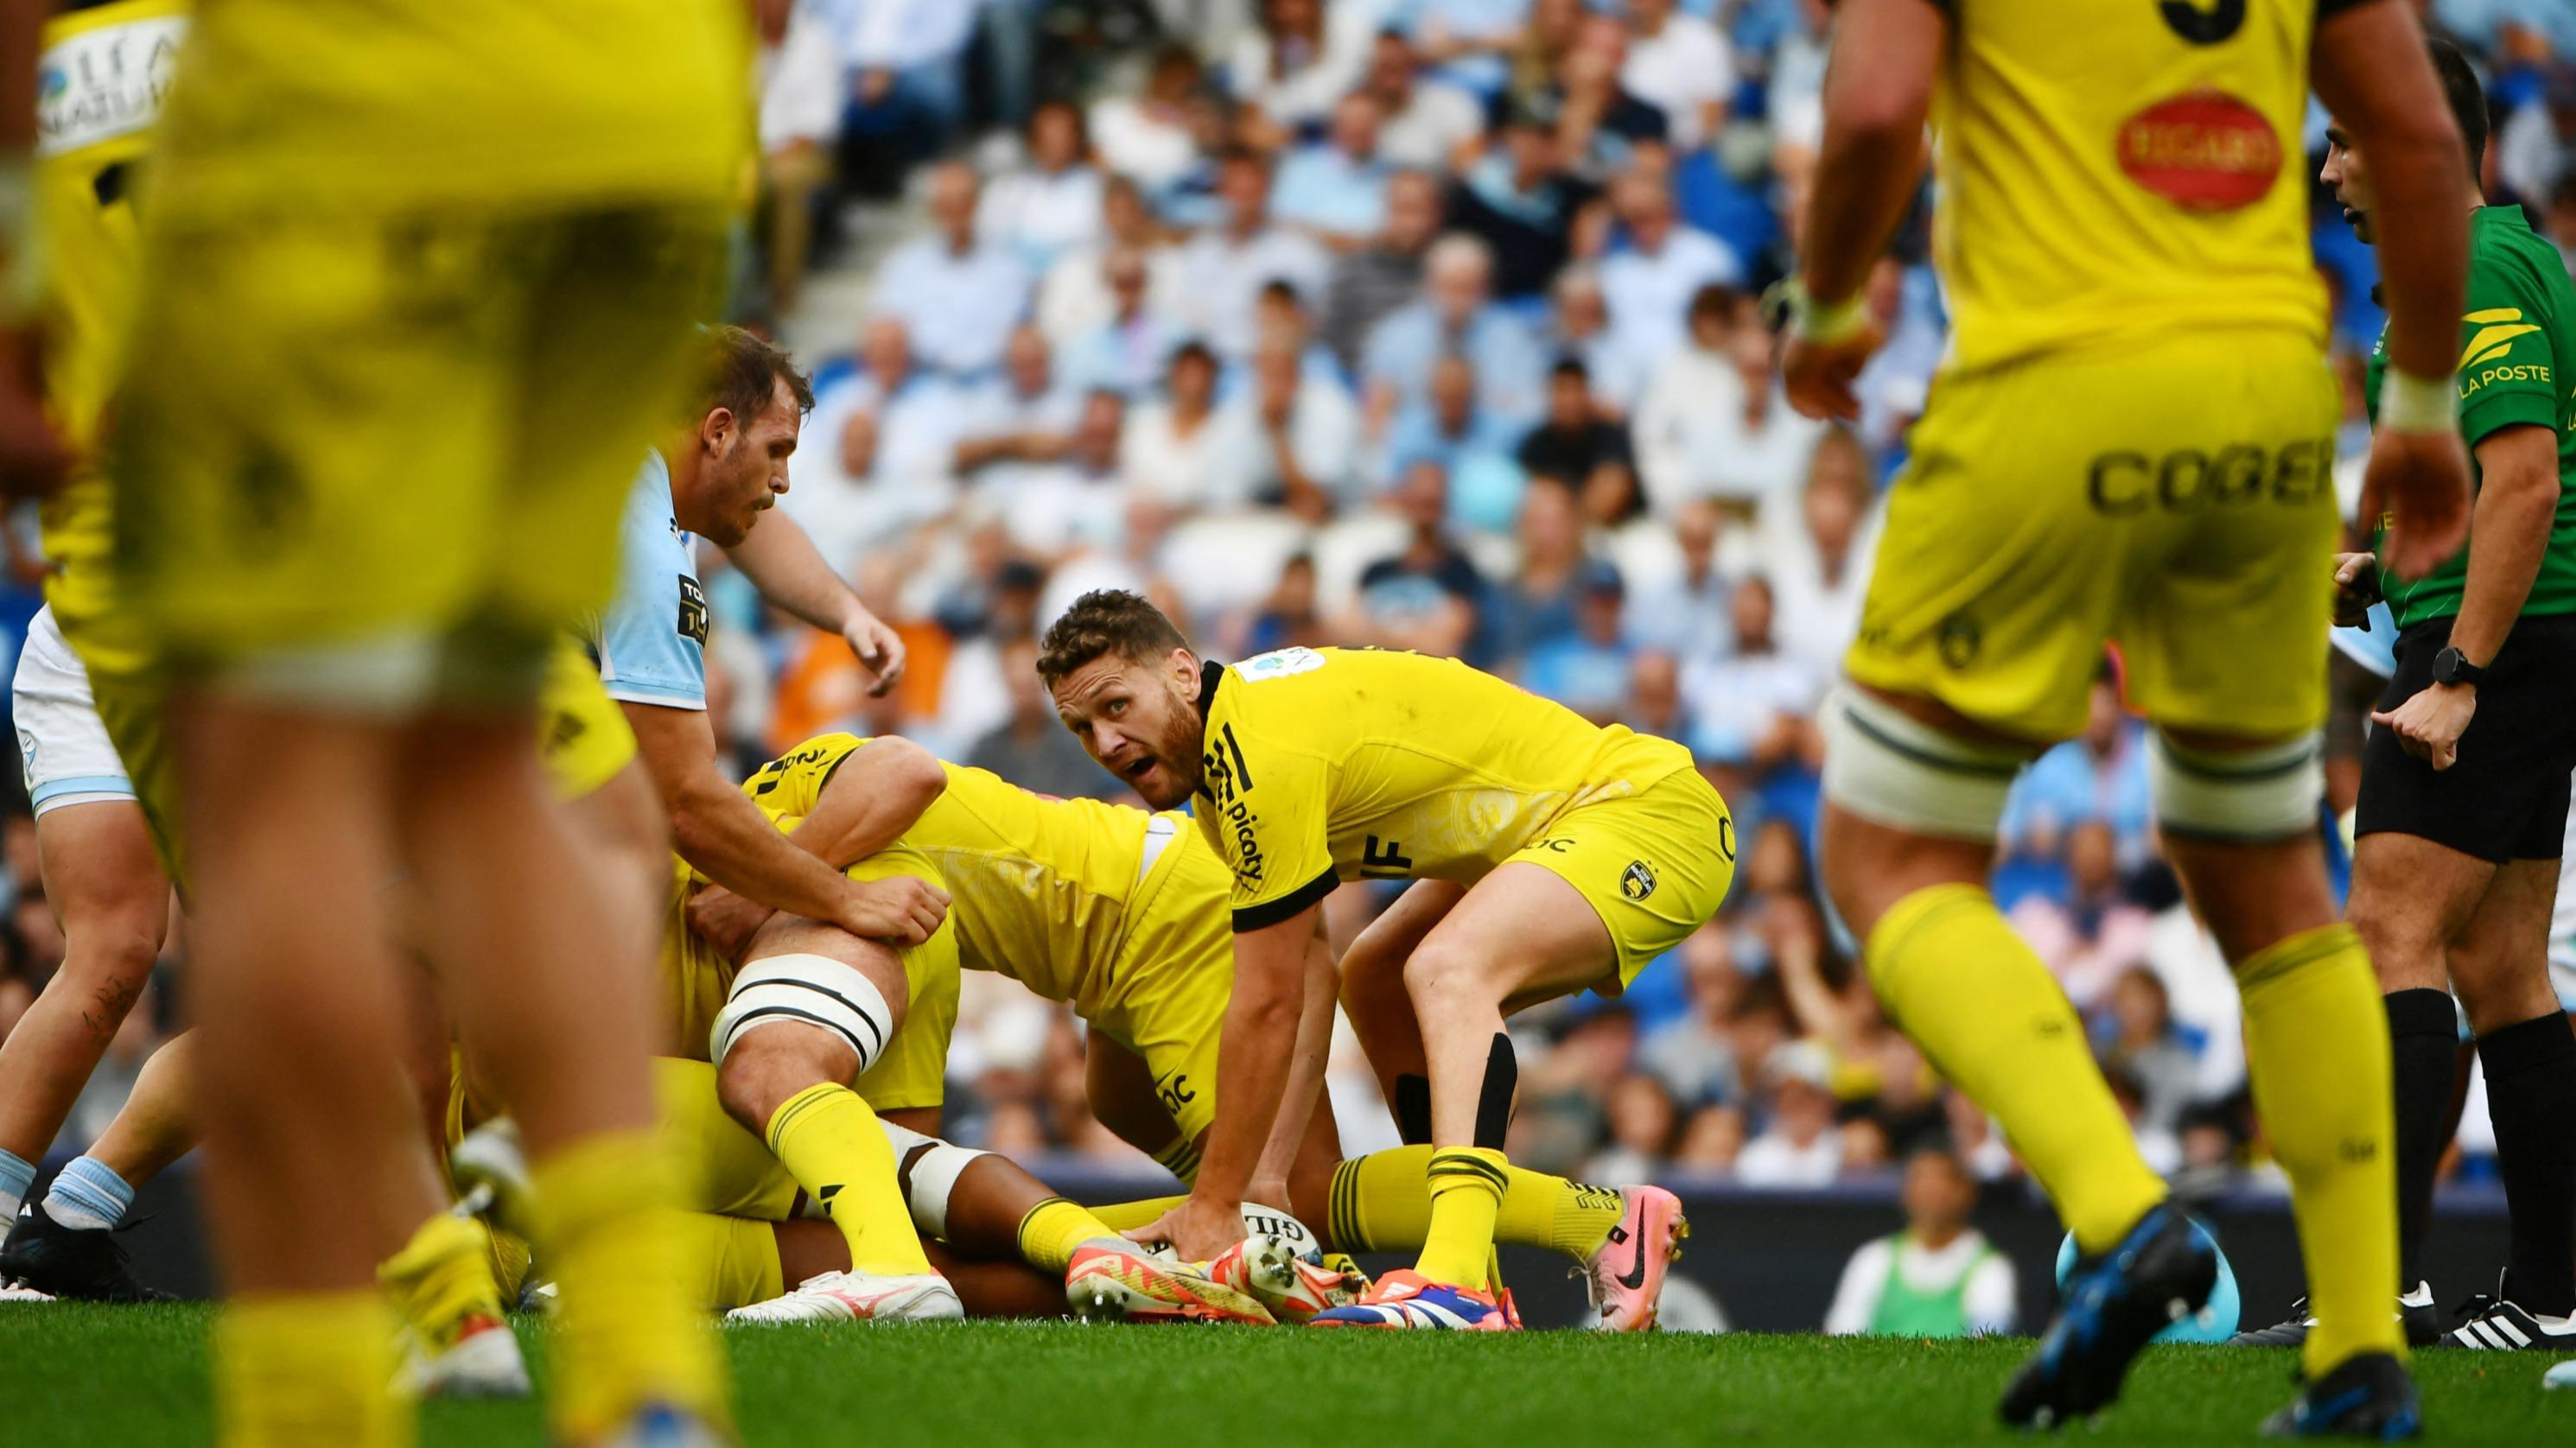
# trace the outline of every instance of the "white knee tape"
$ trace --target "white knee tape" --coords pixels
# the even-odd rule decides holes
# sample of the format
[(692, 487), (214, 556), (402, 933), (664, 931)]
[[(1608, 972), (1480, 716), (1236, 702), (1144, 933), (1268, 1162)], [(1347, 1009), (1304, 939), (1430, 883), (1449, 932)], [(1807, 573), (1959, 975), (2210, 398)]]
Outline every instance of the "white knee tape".
[(2149, 754), (2150, 787), (2161, 829), (2177, 838), (2252, 841), (2280, 840), (2317, 828), (2324, 781), (2319, 736), (2312, 735), (2251, 750), (2220, 752), (2181, 745), (2158, 731)]
[(959, 1177), (977, 1158), (990, 1154), (984, 1151), (960, 1147), (939, 1138), (923, 1135), (879, 1118), (881, 1126), (893, 1146), (901, 1176), (906, 1187), (907, 1203), (916, 1229), (927, 1236), (945, 1238), (949, 1203)]
[(860, 1073), (881, 1055), (895, 1025), (882, 992), (857, 968), (819, 954), (798, 954), (766, 958), (746, 965), (734, 982), (728, 1000), (714, 1021), (710, 1040), (711, 1060), (721, 1063), (735, 1043), (750, 1031), (777, 1024), (802, 1025), (829, 1031), (841, 1038), (858, 1055)]
[(1990, 840), (1995, 836), (2011, 785), (2026, 760), (2020, 751), (1956, 739), (1853, 687), (1841, 686), (1824, 703), (1822, 719), (1826, 748), (1822, 789), (1829, 800), (1856, 815), (1882, 825), (1935, 836)]

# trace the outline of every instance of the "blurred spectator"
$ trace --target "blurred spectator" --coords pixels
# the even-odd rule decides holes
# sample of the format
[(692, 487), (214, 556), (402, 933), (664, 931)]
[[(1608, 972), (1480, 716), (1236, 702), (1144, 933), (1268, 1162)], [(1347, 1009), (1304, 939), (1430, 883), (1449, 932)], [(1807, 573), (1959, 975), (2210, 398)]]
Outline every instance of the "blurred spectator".
[(2014, 905), (2009, 915), (2016, 930), (2047, 965), (2078, 1009), (2090, 1011), (2123, 973), (2147, 962), (2154, 923), (2152, 913), (2122, 897), (2114, 836), (2107, 822), (2090, 819), (2078, 822), (2065, 836), (2070, 893), (2062, 903), (2043, 892), (2032, 892)]
[(1544, 360), (1535, 335), (1522, 319), (1493, 299), (1491, 250), (1476, 237), (1453, 233), (1434, 242), (1426, 255), (1421, 299), (1392, 311), (1369, 332), (1359, 367), (1371, 414), (1382, 418), (1424, 401), (1436, 361), (1454, 355), (1473, 360), (1477, 382), (1475, 407), (1499, 425), (1519, 429), (1541, 417), (1545, 393)]
[(817, 404), (790, 465), (791, 489), (779, 505), (805, 529), (827, 561), (848, 572), (861, 552), (944, 511), (954, 493), (950, 467), (963, 413), (957, 389), (916, 367), (908, 327), (897, 317), (883, 315), (865, 325), (857, 365), (829, 364), (816, 377)]
[(2183, 1038), (2171, 1015), (2170, 999), (2161, 979), (2148, 967), (2137, 964), (2119, 976), (2111, 991), (2100, 1053), (2107, 1069), (2123, 1074), (2134, 1083), (2142, 1101), (2141, 1120), (2146, 1127), (2168, 1134), (2176, 1130), (2196, 1091), (2199, 1069), (2196, 1053)]
[(1688, 985), (1689, 1013), (1650, 1034), (1639, 1047), (1639, 1063), (1663, 1081), (1677, 1100), (1693, 1104), (1732, 1100), (1740, 1096), (1735, 1021), (1747, 994), (1745, 979), (1736, 966), (1726, 925), (1712, 921), (1687, 938), (1679, 950)]
[(1417, 461), (1437, 461), (1446, 478), (1452, 517), (1465, 527), (1494, 533), (1510, 526), (1519, 509), (1525, 480), (1511, 454), (1520, 434), (1516, 425), (1480, 405), (1477, 368), (1464, 355), (1449, 352), (1428, 367), (1429, 388), (1423, 397), (1399, 411), (1386, 429), (1376, 474), (1379, 479), (1399, 477)]
[(1022, 635), (1003, 643), (1000, 650), (1000, 674), (1007, 687), (1011, 713), (1007, 721), (984, 735), (966, 753), (965, 764), (990, 771), (1024, 788), (1059, 797), (1117, 798), (1125, 792), (1098, 766), (1056, 716), (1053, 702), (1043, 688), (1036, 672), (1037, 644), (1032, 636)]
[(1010, 487), (1016, 483), (1018, 468), (1055, 462), (1068, 448), (1083, 405), (1082, 393), (1058, 383), (1045, 336), (1031, 324), (1016, 328), (1006, 346), (1002, 375), (967, 394), (960, 407), (959, 435), (952, 455), (955, 472), (980, 487)]
[(1071, 433), (1052, 461), (1042, 464), (1024, 464), (1011, 469), (1006, 481), (987, 490), (1015, 548), (1051, 562), (1078, 545), (1108, 543), (1117, 537), (1126, 485), (1117, 468), (1125, 420), (1125, 403), (1115, 392), (1097, 390), (1082, 394)]
[(1743, 266), (1724, 243), (1683, 223), (1676, 213), (1667, 177), (1643, 169), (1621, 176), (1611, 187), (1611, 198), (1625, 242), (1600, 263), (1600, 280), (1612, 332), (1621, 347), (1638, 358), (1659, 359), (1679, 348), (1686, 339), (1685, 318), (1696, 316), (1697, 296), (1708, 286), (1734, 287), (1743, 281)]
[(847, 134), (906, 163), (938, 154), (946, 145), (965, 111), (962, 57), (981, 7), (948, 0), (869, 0), (837, 7), (841, 18), (842, 61), (853, 75)]
[(1604, 1109), (1609, 1143), (1582, 1168), (1582, 1179), (1609, 1187), (1649, 1184), (1664, 1172), (1680, 1124), (1676, 1106), (1661, 1084), (1652, 1076), (1634, 1072), (1621, 1076), (1610, 1089)]
[(1911, 281), (1906, 268), (1892, 257), (1883, 257), (1873, 266), (1864, 291), (1866, 306), (1887, 339), (1856, 376), (1853, 388), (1861, 403), (1861, 414), (1855, 425), (1861, 441), (1875, 453), (1899, 448), (1913, 421), (1921, 414), (1945, 343), (1933, 303), (1916, 304), (1910, 294)]
[(2576, 69), (2564, 64), (2553, 72), (2539, 92), (2513, 109), (2496, 130), (2493, 144), (2497, 178), (2512, 197), (2529, 202), (2536, 210), (2547, 203), (2576, 160)]
[(1686, 744), (1691, 728), (1680, 694), (1678, 660), (1671, 653), (1642, 648), (1631, 655), (1629, 694), (1618, 710), (1617, 721), (1637, 732)]
[(1107, 170), (1160, 194), (1181, 180), (1200, 159), (1191, 108), (1204, 83), (1201, 61), (1189, 44), (1174, 42), (1155, 52), (1142, 89), (1133, 95), (1113, 94), (1095, 102), (1090, 113), (1090, 131)]
[(1032, 281), (1023, 266), (1005, 245), (977, 234), (980, 183), (971, 165), (952, 161), (933, 169), (928, 184), (928, 208), (936, 230), (893, 249), (877, 270), (873, 296), (877, 314), (905, 321), (920, 361), (931, 370), (955, 378), (971, 378), (999, 364), (1007, 339), (1028, 308)]
[(1671, 525), (1683, 567), (1675, 577), (1639, 598), (1632, 612), (1631, 631), (1642, 645), (1666, 651), (1687, 663), (1720, 659), (1732, 650), (1734, 633), (1731, 611), (1732, 584), (1720, 571), (1716, 560), (1723, 516), (1713, 503), (1704, 498), (1686, 502), (1672, 514)]
[(1294, 336), (1267, 337), (1256, 349), (1250, 363), (1251, 380), (1219, 411), (1209, 487), (1218, 507), (1230, 500), (1282, 507), (1307, 522), (1320, 522), (1338, 508), (1352, 484), (1360, 431), (1359, 409), (1335, 377), (1303, 367)]
[(1407, 649), (1434, 656), (1461, 657), (1476, 630), (1478, 604), (1486, 585), (1470, 559), (1449, 540), (1447, 530), (1447, 477), (1439, 461), (1427, 459), (1408, 464), (1391, 501), (1412, 528), (1403, 551), (1370, 564), (1361, 574), (1357, 598), (1333, 633), (1351, 645)]
[[(1306, 299), (1321, 299), (1329, 269), (1329, 254), (1302, 233), (1275, 225), (1268, 211), (1271, 179), (1268, 163), (1256, 152), (1236, 147), (1221, 158), (1217, 181), (1224, 222), (1196, 235), (1180, 249), (1173, 302), (1177, 322), (1228, 362), (1247, 355), (1255, 338), (1255, 316), (1260, 290), (1271, 281), (1287, 281)], [(1275, 0), (1282, 4), (1312, 4), (1315, 0)]]
[(1683, 1171), (1712, 1174), (1732, 1174), (1748, 1135), (1743, 1111), (1732, 1105), (1707, 1105), (1691, 1115), (1675, 1153), (1675, 1166)]
[(1182, 339), (1164, 315), (1150, 307), (1151, 275), (1145, 254), (1121, 245), (1100, 263), (1113, 311), (1097, 326), (1068, 345), (1068, 374), (1084, 388), (1110, 391), (1130, 400), (1145, 395), (1159, 385), (1172, 351)]
[(1571, 488), (1558, 479), (1543, 476), (1534, 480), (1523, 496), (1516, 529), (1521, 552), (1516, 573), (1495, 589), (1490, 642), (1496, 661), (1508, 669), (1527, 659), (1534, 651), (1578, 634), (1578, 605), (1587, 563), (1581, 514)]
[(1538, 643), (1529, 653), (1521, 681), (1529, 690), (1566, 705), (1595, 724), (1615, 723), (1630, 700), (1631, 650), (1619, 631), (1624, 591), (1618, 570), (1607, 562), (1595, 562), (1583, 569), (1578, 586), (1575, 632)]
[(1607, 417), (1626, 417), (1642, 392), (1648, 369), (1644, 361), (1621, 349), (1608, 327), (1608, 314), (1597, 274), (1590, 266), (1576, 265), (1561, 271), (1550, 291), (1550, 325), (1542, 341), (1547, 351), (1558, 358), (1583, 362), (1597, 409)]
[[(1152, 216), (1134, 180), (1113, 174), (1101, 187), (1101, 224), (1096, 242), (1064, 252), (1045, 273), (1035, 304), (1035, 321), (1059, 349), (1071, 348), (1115, 320), (1149, 314), (1167, 325), (1178, 284), (1178, 254)], [(1119, 253), (1133, 254), (1141, 265), (1144, 285), (1132, 296), (1121, 296), (1113, 283), (1110, 264)]]
[(2098, 820), (2108, 825), (2118, 845), (2119, 869), (2124, 872), (2144, 862), (2152, 847), (2148, 837), (2152, 817), (2143, 726), (2123, 713), (2117, 683), (2106, 665), (2090, 692), (2084, 733), (2047, 751), (2014, 782), (2000, 830), (2007, 852), (2035, 858), (2057, 858), (2066, 832), (2083, 820)]
[(838, 39), (828, 16), (813, 7), (799, 5), (774, 12), (775, 33), (764, 33), (758, 133), (761, 155), (761, 188), (766, 223), (768, 306), (774, 314), (794, 308), (812, 250), (817, 197), (832, 179), (833, 154), (848, 97)]
[(1822, 91), (1830, 34), (1830, 0), (1790, 0), (1796, 12), (1796, 24), (1781, 37), (1772, 55), (1766, 92), (1766, 108), (1770, 129), (1779, 143), (1812, 152), (1821, 144), (1823, 125)]
[(1613, 527), (1642, 511), (1642, 497), (1636, 482), (1626, 427), (1598, 406), (1591, 392), (1589, 370), (1578, 357), (1560, 359), (1550, 371), (1546, 417), (1521, 440), (1516, 456), (1525, 473), (1560, 478), (1575, 487), (1586, 518), (1593, 526)]
[(1507, 108), (1499, 129), (1482, 154), (1458, 178), (1449, 195), (1450, 223), (1487, 241), (1494, 258), (1494, 291), (1508, 299), (1540, 295), (1575, 253), (1579, 218), (1593, 197), (1593, 187), (1569, 173), (1557, 138), (1553, 103), (1516, 101)]
[(1382, 118), (1379, 136), (1380, 152), (1391, 165), (1443, 172), (1457, 164), (1462, 152), (1480, 137), (1486, 124), (1482, 108), (1474, 95), (1452, 84), (1422, 75), (1420, 60), (1410, 40), (1399, 30), (1387, 29), (1376, 36), (1364, 82), (1365, 92), (1377, 102)]
[(1302, 228), (1334, 251), (1353, 251), (1381, 232), (1385, 222), (1385, 189), (1392, 167), (1378, 154), (1380, 113), (1376, 100), (1364, 90), (1343, 97), (1332, 108), (1329, 128), (1322, 140), (1292, 149), (1278, 168), (1271, 209), (1280, 224)]
[(1558, 145), (1567, 165), (1578, 174), (1599, 180), (1627, 171), (1645, 146), (1664, 147), (1670, 131), (1664, 110), (1626, 89), (1622, 79), (1627, 60), (1628, 35), (1620, 21), (1608, 15), (1588, 14), (1577, 24), (1573, 46), (1563, 54), (1557, 68), (1554, 95), (1558, 105)]
[(1318, 646), (1329, 641), (1323, 629), (1317, 606), (1317, 580), (1313, 556), (1302, 552), (1291, 557), (1282, 569), (1280, 578), (1249, 623), (1237, 654), (1238, 658), (1295, 646)]
[(993, 179), (984, 190), (975, 226), (982, 239), (1010, 248), (1031, 275), (1042, 275), (1062, 254), (1092, 245), (1101, 234), (1104, 180), (1093, 160), (1083, 112), (1067, 100), (1050, 100), (1037, 105), (1026, 126), (1027, 166)]
[(1321, 310), (1320, 337), (1345, 368), (1358, 369), (1364, 343), (1381, 321), (1413, 300), (1422, 287), (1426, 259), (1442, 219), (1437, 182), (1426, 172), (1402, 169), (1385, 180), (1384, 229), (1370, 242), (1335, 261)]
[[(1441, 68), (1441, 74), (1481, 95), (1490, 95), (1506, 81), (1508, 55), (1537, 41), (1542, 12), (1551, 0), (1472, 0), (1410, 0), (1402, 4), (1383, 7), (1390, 14), (1401, 15), (1409, 36), (1425, 61)], [(1348, 8), (1367, 9), (1365, 4)]]
[(1763, 1130), (1746, 1144), (1736, 1163), (1737, 1180), (1746, 1186), (1769, 1188), (1816, 1188), (1832, 1184), (1842, 1169), (1842, 1143), (1834, 1122), (1835, 1102), (1830, 1090), (1831, 1064), (1826, 1052), (1813, 1042), (1795, 1041), (1774, 1052), (1763, 1074), (1771, 1092), (1770, 1116)]
[(1323, 123), (1334, 104), (1356, 84), (1367, 64), (1372, 43), (1370, 6), (1349, 4), (1327, 5), (1324, 0), (1264, 0), (1260, 26), (1242, 33), (1227, 68), (1227, 86), (1232, 95), (1265, 121), (1276, 139)]
[(1693, 151), (1716, 134), (1736, 85), (1733, 59), (1727, 43), (1713, 24), (1699, 16), (1680, 12), (1674, 0), (1625, 0), (1629, 23), (1628, 55), (1619, 77), (1624, 88), (1663, 111), (1675, 150)]
[(1238, 486), (1237, 480), (1220, 478), (1215, 464), (1221, 435), (1215, 424), (1214, 401), (1218, 376), (1218, 360), (1207, 346), (1193, 339), (1175, 350), (1168, 361), (1162, 397), (1130, 410), (1121, 444), (1121, 469), (1132, 495), (1184, 512), (1241, 505), (1249, 495), (1220, 495), (1218, 489)]
[(1650, 383), (1633, 421), (1633, 438), (1650, 506), (1665, 517), (1689, 499), (1715, 496), (1756, 510), (1789, 497), (1803, 478), (1821, 425), (1793, 412), (1770, 375), (1771, 338), (1737, 292), (1714, 283), (1693, 294), (1687, 312), (1687, 345), (1669, 353)]
[(2572, 169), (2560, 179), (2552, 196), (2545, 224), (2546, 233), (2560, 252), (2563, 262), (2571, 272), (2576, 272), (2576, 169)]
[(1849, 429), (1834, 424), (1823, 433), (1810, 453), (1798, 509), (1766, 508), (1761, 521), (1766, 572), (1776, 592), (1780, 648), (1821, 677), (1833, 677), (1857, 632), (1875, 549), (1874, 492), (1864, 451)]
[(1777, 768), (1810, 765), (1821, 758), (1821, 741), (1812, 719), (1826, 680), (1778, 649), (1774, 635), (1775, 597), (1766, 579), (1756, 575), (1736, 585), (1729, 600), (1734, 637), (1727, 656), (1684, 669), (1684, 698), (1693, 720), (1692, 749), (1705, 765), (1722, 766), (1753, 783)]
[(1848, 1262), (1823, 1325), (1827, 1334), (1937, 1338), (2010, 1333), (2017, 1315), (2017, 1284), (2010, 1261), (1967, 1222), (1977, 1198), (1976, 1182), (1963, 1162), (1948, 1150), (1926, 1149), (1908, 1157), (1900, 1195), (1907, 1219), (1904, 1231), (1863, 1245)]

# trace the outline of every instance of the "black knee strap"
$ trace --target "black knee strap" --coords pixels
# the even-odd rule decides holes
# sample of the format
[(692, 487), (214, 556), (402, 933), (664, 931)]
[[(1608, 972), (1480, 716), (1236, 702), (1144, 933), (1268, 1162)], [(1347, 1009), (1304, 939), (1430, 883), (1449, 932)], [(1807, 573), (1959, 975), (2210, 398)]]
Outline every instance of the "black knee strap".
[(1432, 1121), (1430, 1087), (1427, 1076), (1400, 1073), (1395, 1080), (1394, 1100), (1391, 1105), (1401, 1141), (1408, 1145), (1429, 1145), (1432, 1140)]
[(1500, 1151), (1504, 1149), (1517, 1086), (1516, 1056), (1509, 1035), (1498, 1031), (1493, 1037), (1479, 1095), (1473, 1145), (1479, 1148)]

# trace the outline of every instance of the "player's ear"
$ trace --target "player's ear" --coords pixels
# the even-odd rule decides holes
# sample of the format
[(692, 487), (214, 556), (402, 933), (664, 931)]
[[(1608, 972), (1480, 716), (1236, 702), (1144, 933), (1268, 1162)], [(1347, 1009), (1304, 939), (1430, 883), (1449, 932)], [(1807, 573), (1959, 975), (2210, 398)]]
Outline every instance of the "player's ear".
[(1175, 647), (1167, 657), (1166, 664), (1169, 675), (1184, 699), (1193, 699), (1196, 695), (1201, 667), (1200, 662), (1187, 647)]
[(721, 453), (736, 424), (737, 420), (729, 407), (718, 406), (706, 413), (702, 419), (700, 432), (702, 445), (710, 452)]

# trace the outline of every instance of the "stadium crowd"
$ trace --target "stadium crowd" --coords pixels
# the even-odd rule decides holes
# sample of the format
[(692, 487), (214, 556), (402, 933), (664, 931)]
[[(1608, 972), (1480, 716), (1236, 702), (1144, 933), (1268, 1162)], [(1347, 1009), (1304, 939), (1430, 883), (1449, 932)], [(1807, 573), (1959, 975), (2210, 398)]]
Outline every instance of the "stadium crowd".
[[(800, 0), (763, 58), (761, 225), (744, 247), (740, 312), (772, 326), (805, 318), (812, 270), (854, 267), (851, 218), (912, 217), (919, 229), (869, 265), (865, 300), (836, 347), (804, 356), (817, 390), (783, 505), (905, 636), (911, 664), (894, 694), (867, 698), (844, 642), (773, 613), (708, 549), (715, 716), (741, 769), (823, 729), (901, 734), (1047, 794), (1122, 796), (1058, 723), (1032, 668), (1037, 631), (1087, 588), (1144, 590), (1220, 659), (1293, 644), (1373, 645), (1460, 656), (1584, 713), (1684, 742), (1734, 808), (1743, 846), (1727, 911), (1613, 1002), (1591, 999), (1516, 1020), (1524, 1074), (1512, 1160), (1609, 1184), (1703, 1174), (1761, 1186), (1816, 1186), (1888, 1171), (1913, 1145), (1945, 1138), (1981, 1180), (2016, 1172), (2003, 1143), (1886, 1023), (1812, 880), (1819, 702), (1858, 623), (1880, 507), (1943, 349), (1944, 320), (1920, 222), (1872, 278), (1868, 302), (1892, 340), (1862, 375), (1859, 424), (1826, 427), (1794, 415), (1772, 381), (1761, 291), (1788, 271), (1818, 142), (1826, 3), (1811, 0)], [(2151, 1162), (2167, 1172), (2266, 1173), (2226, 971), (2157, 857), (2139, 725), (2124, 714), (2109, 664), (2085, 736), (2044, 757), (2016, 786), (1997, 896), (2081, 1009)], [(2576, 9), (2556, 0), (2437, 0), (2430, 19), (2484, 59), (2499, 115), (2489, 195), (2523, 203), (2576, 267)], [(1003, 1151), (1140, 1159), (1089, 1118), (1074, 1022), (999, 977), (972, 975), (952, 1058), (952, 1136)], [(0, 829), (0, 1035), (62, 957), (21, 798)], [(2360, 363), (2378, 329), (2368, 249), (2326, 224), (2316, 248), (2336, 297), (2347, 475), (2365, 446)], [(128, 1024), (64, 1133), (76, 1148), (112, 1113), (185, 986), (178, 974)], [(1345, 1034), (1330, 1083), (1347, 1150), (1394, 1143), (1368, 1072)], [(8, 617), (24, 621), (43, 565), (26, 519), (10, 530)], [(1364, 882), (1334, 896), (1329, 920), (1344, 941), (1392, 896)], [(2484, 1111), (2463, 1120), (2464, 1172), (2479, 1172)]]

